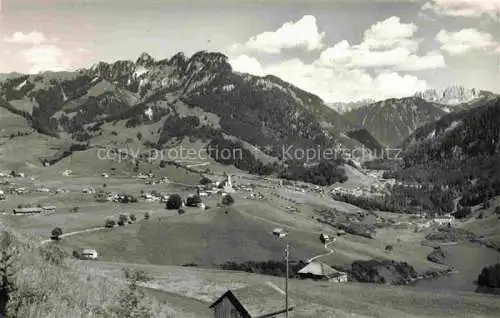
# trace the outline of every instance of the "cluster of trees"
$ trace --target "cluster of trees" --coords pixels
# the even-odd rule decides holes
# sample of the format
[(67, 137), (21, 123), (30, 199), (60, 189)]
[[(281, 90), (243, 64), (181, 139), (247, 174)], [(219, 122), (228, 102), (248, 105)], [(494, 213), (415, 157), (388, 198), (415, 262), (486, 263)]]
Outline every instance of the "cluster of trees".
[[(351, 268), (348, 272), (353, 279), (360, 282), (374, 283), (383, 284), (387, 283), (398, 284), (407, 282), (407, 281), (415, 278), (419, 275), (412, 266), (405, 262), (400, 262), (388, 260), (370, 260), (366, 261), (358, 260), (360, 261), (355, 261), (351, 264)], [(389, 271), (390, 273), (387, 277), (383, 274)], [(391, 281), (387, 281), (390, 276)]]
[(413, 187), (402, 185), (394, 185), (387, 193), (382, 196), (368, 197), (362, 197), (349, 194), (332, 194), (334, 199), (352, 204), (368, 210), (377, 210), (388, 211), (398, 213), (415, 213), (426, 212), (432, 215), (441, 215), (447, 213), (451, 213), (454, 209), (454, 199), (457, 193), (454, 189), (443, 187), (436, 185), (425, 184), (420, 187)]
[[(137, 221), (137, 217), (133, 214), (128, 215), (126, 214), (120, 214), (116, 222), (113, 218), (107, 218), (105, 221), (104, 227), (108, 228), (112, 228), (116, 226), (116, 225), (120, 226), (124, 226), (126, 224), (131, 224), (136, 221)], [(147, 211), (144, 216), (144, 219), (148, 220), (150, 216), (148, 212)]]
[(200, 139), (205, 141), (210, 139), (211, 137), (215, 135), (215, 130), (211, 127), (201, 124), (200, 119), (196, 116), (189, 116), (181, 117), (176, 114), (172, 114), (165, 119), (160, 135), (158, 143), (160, 145), (162, 145), (174, 138), (184, 137), (188, 137)]
[[(464, 112), (447, 114), (437, 121), (426, 125), (418, 129), (415, 134), (416, 141), (404, 153), (404, 168), (394, 174), (401, 179), (429, 182), (441, 185), (448, 185), (456, 192), (455, 197), (462, 197), (459, 203), (464, 208), (480, 204), (494, 196), (500, 194), (500, 171), (498, 163), (499, 136), (500, 130), (498, 123), (500, 116), (500, 99), (497, 98), (486, 102), (482, 105)], [(425, 139), (431, 132), (435, 132), (435, 138)], [(453, 129), (448, 129), (455, 123), (460, 123)], [(467, 214), (467, 211), (461, 211), (458, 215)]]
[(494, 265), (483, 268), (480, 274), (478, 275), (477, 284), (479, 287), (496, 288), (500, 288), (500, 263)]

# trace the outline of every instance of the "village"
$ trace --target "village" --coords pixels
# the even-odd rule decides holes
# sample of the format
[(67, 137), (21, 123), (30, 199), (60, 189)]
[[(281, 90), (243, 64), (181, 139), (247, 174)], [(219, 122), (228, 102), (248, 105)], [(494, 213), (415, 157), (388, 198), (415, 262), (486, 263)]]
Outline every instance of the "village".
[[(131, 192), (113, 190), (117, 188), (107, 184), (114, 180), (113, 171), (102, 172), (94, 178), (99, 185), (80, 185), (79, 189), (73, 187), (51, 186), (38, 182), (37, 178), (20, 172), (11, 171), (0, 174), (0, 199), (4, 202), (9, 202), (10, 197), (21, 198), (43, 197), (46, 204), (34, 203), (17, 204), (10, 212), (13, 216), (28, 218), (32, 215), (49, 216), (62, 212), (57, 203), (61, 196), (76, 196), (85, 201), (129, 206), (128, 210), (133, 211), (136, 204), (143, 204), (145, 208), (150, 207), (142, 218), (134, 212), (123, 212), (106, 216), (103, 225), (88, 230), (110, 229), (118, 229), (149, 219), (151, 215), (164, 213), (155, 211), (168, 211), (170, 199), (182, 192), (180, 206), (175, 206), (173, 211), (181, 217), (186, 213), (200, 213), (190, 209), (196, 208), (202, 213), (211, 213), (212, 208), (221, 206), (225, 197), (234, 197), (239, 203), (242, 199), (251, 202), (267, 202), (271, 200), (279, 205), (283, 211), (292, 214), (302, 214), (306, 211), (305, 198), (320, 200), (331, 200), (330, 195), (346, 193), (361, 197), (372, 197), (378, 195), (385, 195), (388, 188), (383, 182), (375, 183), (369, 188), (356, 187), (347, 189), (340, 186), (332, 189), (303, 183), (285, 180), (224, 173), (218, 176), (210, 175), (201, 178), (198, 185), (176, 182), (165, 176), (157, 176), (150, 171), (136, 174), (128, 181), (136, 185)], [(344, 270), (335, 267), (319, 259), (335, 254), (335, 245), (340, 239), (343, 243), (346, 239), (346, 235), (365, 235), (341, 226), (335, 230), (324, 231), (317, 233), (316, 245), (325, 251), (317, 255), (313, 255), (298, 265), (290, 279), (312, 280), (316, 282), (347, 283), (351, 281), (350, 274)], [(384, 217), (378, 216), (373, 221), (375, 225), (386, 227), (399, 227), (404, 226), (421, 231), (433, 227), (447, 227), (454, 226), (455, 220), (451, 213), (430, 219), (426, 214), (414, 214), (404, 219), (393, 221), (386, 213)], [(252, 304), (245, 304), (244, 289), (230, 289), (210, 305), (216, 316), (220, 306), (227, 306), (227, 301), (235, 308), (244, 308), (243, 313), (251, 312)], [(97, 261), (106, 256), (106, 252), (90, 244), (72, 249), (72, 257), (84, 261)], [(88, 231), (80, 230), (63, 233), (61, 227), (56, 226), (50, 233), (50, 238), (42, 242), (48, 243), (52, 241), (69, 240), (71, 236), (77, 236)], [(348, 224), (360, 224), (366, 222), (366, 213), (344, 213)], [(264, 289), (278, 298), (283, 297), (283, 290), (274, 286), (259, 285), (250, 288)], [(269, 305), (263, 314), (277, 314), (285, 312), (279, 304), (274, 310)], [(65, 179), (77, 178), (71, 170), (65, 170), (61, 174)], [(80, 208), (76, 205), (69, 208), (70, 213), (78, 214)], [(292, 300), (288, 310), (293, 310), (294, 306)], [(163, 190), (171, 187), (178, 190)], [(4, 214), (10, 213), (4, 210)]]

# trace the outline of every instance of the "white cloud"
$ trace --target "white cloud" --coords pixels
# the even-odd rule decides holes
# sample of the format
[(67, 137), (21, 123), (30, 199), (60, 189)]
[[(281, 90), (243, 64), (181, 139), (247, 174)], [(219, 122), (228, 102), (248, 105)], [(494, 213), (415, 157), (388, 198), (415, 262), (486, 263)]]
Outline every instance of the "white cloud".
[(240, 72), (247, 73), (259, 76), (265, 75), (261, 65), (259, 61), (256, 59), (247, 55), (243, 54), (233, 59), (229, 59), (229, 62), (234, 70)]
[(326, 34), (318, 32), (318, 29), (315, 16), (306, 15), (296, 22), (287, 22), (275, 31), (267, 31), (252, 37), (243, 45), (236, 45), (231, 49), (235, 50), (242, 48), (270, 54), (279, 54), (283, 49), (298, 48), (304, 48), (309, 51), (320, 49), (324, 46), (323, 41)]
[(14, 32), (12, 35), (4, 37), (4, 41), (10, 43), (31, 44), (40, 44), (46, 41), (48, 41), (47, 40), (44, 34), (40, 32), (36, 31), (32, 31), (28, 33), (18, 32)]
[(418, 27), (413, 24), (409, 24), (401, 23), (399, 17), (391, 17), (383, 21), (377, 23), (370, 27), (364, 34), (364, 39), (360, 44), (351, 46), (349, 42), (345, 40), (340, 42), (335, 45), (324, 50), (320, 56), (319, 61), (326, 66), (332, 67), (359, 68), (390, 68), (394, 70), (415, 71), (445, 67), (445, 62), (444, 57), (438, 52), (430, 52), (423, 56), (419, 56), (414, 54), (418, 49), (420, 40), (413, 38)]
[(365, 31), (362, 45), (367, 48), (372, 49), (391, 49), (397, 47), (403, 47), (408, 49), (413, 52), (417, 50), (419, 42), (418, 40), (413, 39), (413, 37), (418, 28), (414, 23), (401, 23), (400, 18), (395, 16), (393, 16), (385, 20), (378, 22)]
[(451, 55), (462, 55), (475, 50), (481, 50), (489, 52), (494, 52), (500, 45), (497, 41), (495, 41), (492, 35), (488, 33), (484, 33), (476, 29), (470, 28), (454, 32), (449, 32), (445, 30), (441, 30), (436, 36), (436, 40), (441, 44), (441, 50), (445, 51)]
[[(376, 99), (397, 98), (411, 95), (418, 91), (424, 90), (428, 88), (427, 83), (414, 76), (408, 75), (401, 75), (396, 72), (383, 72), (375, 76), (370, 75), (367, 71), (361, 69), (333, 68), (327, 67), (318, 62), (307, 64), (296, 58), (287, 60), (280, 63), (262, 66), (255, 58), (246, 56), (242, 58), (238, 57), (229, 61), (236, 71), (248, 72), (255, 75), (275, 75), (295, 85), (300, 88), (315, 94), (319, 96), (328, 102), (341, 101), (352, 101), (371, 98)], [(248, 67), (243, 67), (234, 61), (246, 61), (244, 60), (253, 61), (254, 68)], [(257, 72), (251, 72), (252, 68)]]
[(45, 71), (61, 71), (69, 69), (69, 61), (65, 57), (64, 53), (59, 47), (51, 45), (38, 45), (19, 53), (25, 60), (25, 61), (31, 65), (29, 72), (33, 74)]
[[(399, 72), (404, 71), (418, 71), (438, 68), (446, 66), (443, 55), (438, 51), (431, 51), (421, 56), (417, 54), (419, 46), (421, 40), (414, 37), (419, 28), (413, 23), (402, 23), (399, 17), (391, 17), (373, 25), (364, 32), (362, 42), (353, 46), (346, 40), (341, 41), (331, 47), (325, 48), (313, 62), (305, 63), (299, 58), (290, 58), (278, 63), (264, 64), (249, 53), (237, 51), (229, 61), (234, 70), (260, 76), (267, 75), (275, 75), (303, 89), (319, 96), (328, 102), (343, 101), (352, 101), (364, 99), (380, 99), (406, 97), (428, 88), (427, 83), (415, 76)], [(293, 43), (285, 40), (285, 36), (274, 39), (278, 44), (274, 45), (271, 41), (261, 41), (262, 49), (256, 51), (279, 52), (284, 47), (283, 43)], [(258, 36), (251, 38), (257, 43)]]
[(425, 3), (421, 10), (428, 10), (433, 11), (439, 15), (443, 15), (459, 17), (479, 17), (483, 15), (487, 15), (494, 17), (500, 13), (500, 0), (432, 0), (432, 1)]

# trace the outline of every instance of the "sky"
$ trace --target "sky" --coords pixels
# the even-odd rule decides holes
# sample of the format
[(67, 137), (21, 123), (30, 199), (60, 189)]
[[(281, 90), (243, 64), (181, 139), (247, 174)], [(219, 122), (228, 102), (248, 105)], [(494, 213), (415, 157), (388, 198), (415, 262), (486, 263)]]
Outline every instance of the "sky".
[(500, 0), (430, 0), (426, 1), (328, 0), (255, 1), (87, 0), (0, 0), (0, 73), (18, 72), (32, 74), (47, 70), (58, 71), (88, 67), (99, 61), (136, 60), (143, 51), (158, 59), (168, 58), (182, 50), (187, 56), (201, 50), (222, 52), (227, 55), (234, 70), (262, 76), (271, 74), (319, 96), (327, 102), (351, 101), (409, 96), (418, 91), (455, 85), (488, 90), (500, 93)]

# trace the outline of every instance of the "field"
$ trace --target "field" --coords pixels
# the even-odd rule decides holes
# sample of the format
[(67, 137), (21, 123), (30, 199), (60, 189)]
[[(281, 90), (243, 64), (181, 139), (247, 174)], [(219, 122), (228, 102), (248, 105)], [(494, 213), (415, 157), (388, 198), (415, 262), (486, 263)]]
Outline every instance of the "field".
[[(138, 196), (143, 191), (157, 191), (170, 194), (177, 193), (184, 197), (195, 192), (193, 186), (199, 182), (201, 174), (182, 167), (168, 166), (159, 170), (158, 165), (145, 166), (141, 171), (152, 170), (156, 177), (168, 177), (171, 183), (148, 185), (134, 176), (129, 163), (103, 160), (89, 167), (88, 163), (96, 154), (91, 151), (82, 151), (48, 168), (35, 167), (27, 170), (35, 177), (10, 179), (12, 185), (33, 190), (38, 188), (63, 189), (68, 191), (56, 194), (33, 191), (25, 195), (9, 195), (2, 205), (5, 214), (0, 217), (9, 221), (22, 233), (46, 239), (54, 227), (61, 227), (64, 233), (100, 228), (90, 232), (78, 233), (63, 238), (57, 245), (68, 253), (80, 248), (93, 248), (99, 252), (99, 261), (71, 261), (80, 272), (92, 272), (123, 283), (122, 267), (141, 269), (152, 274), (155, 279), (141, 287), (147, 296), (165, 303), (181, 317), (207, 317), (211, 315), (208, 305), (229, 288), (270, 283), (283, 287), (282, 278), (237, 272), (215, 270), (215, 266), (228, 262), (282, 260), (284, 242), (273, 237), (270, 232), (278, 226), (289, 232), (290, 260), (305, 260), (328, 252), (318, 238), (320, 233), (335, 235), (337, 230), (317, 221), (319, 209), (335, 209), (349, 216), (366, 212), (353, 205), (328, 199), (320, 193), (295, 191), (286, 187), (278, 187), (275, 181), (246, 176), (232, 178), (236, 184), (253, 184), (254, 191), (263, 195), (262, 199), (249, 199), (249, 192), (234, 192), (235, 203), (227, 209), (216, 205), (222, 200), (219, 194), (203, 198), (210, 209), (185, 208), (185, 213), (180, 216), (176, 210), (166, 210), (162, 203), (141, 201), (128, 204), (95, 202), (94, 196), (81, 191), (86, 188), (104, 189), (113, 192), (122, 192)], [(500, 311), (490, 297), (472, 293), (425, 291), (411, 286), (397, 287), (350, 283), (337, 284), (298, 280), (290, 282), (290, 296), (298, 306), (293, 317), (471, 317), (495, 317)], [(337, 238), (332, 246), (334, 253), (319, 258), (327, 264), (343, 267), (356, 260), (389, 259), (408, 262), (419, 271), (445, 268), (425, 260), (431, 248), (420, 244), (426, 233), (395, 225), (380, 228), (373, 239), (349, 234)], [(25, 216), (9, 215), (10, 210), (24, 203), (57, 206), (56, 213)], [(102, 228), (107, 217), (116, 218), (123, 213), (137, 215), (138, 221), (110, 229)], [(399, 223), (412, 222), (408, 216), (376, 211), (378, 216)], [(74, 171), (72, 175), (64, 176), (60, 173), (68, 168)], [(224, 172), (221, 166), (208, 164), (216, 170)], [(110, 178), (102, 178), (101, 172), (110, 172)], [(142, 219), (145, 212), (152, 214), (149, 220)], [(394, 249), (389, 253), (384, 250), (389, 243)], [(207, 175), (215, 180), (221, 179), (219, 175)], [(79, 212), (70, 212), (73, 207), (79, 207)], [(179, 265), (198, 264), (193, 268)], [(291, 206), (296, 208), (295, 212), (288, 210)]]
[[(423, 293), (408, 287), (380, 286), (365, 284), (337, 284), (316, 282), (305, 280), (291, 280), (289, 284), (290, 298), (296, 304), (297, 308), (291, 317), (395, 317), (496, 317), (500, 312), (500, 307), (494, 296), (477, 295), (472, 293), (450, 294), (442, 292), (430, 293)], [(110, 277), (119, 276), (121, 267), (138, 268), (152, 274), (153, 280), (146, 286), (173, 294), (181, 295), (185, 297), (178, 300), (181, 304), (191, 301), (195, 309), (202, 301), (207, 306), (228, 289), (244, 287), (250, 285), (271, 283), (283, 289), (283, 279), (274, 277), (227, 271), (169, 266), (142, 265), (106, 262), (88, 262), (89, 266), (97, 268)], [(174, 297), (168, 299), (175, 302)]]

